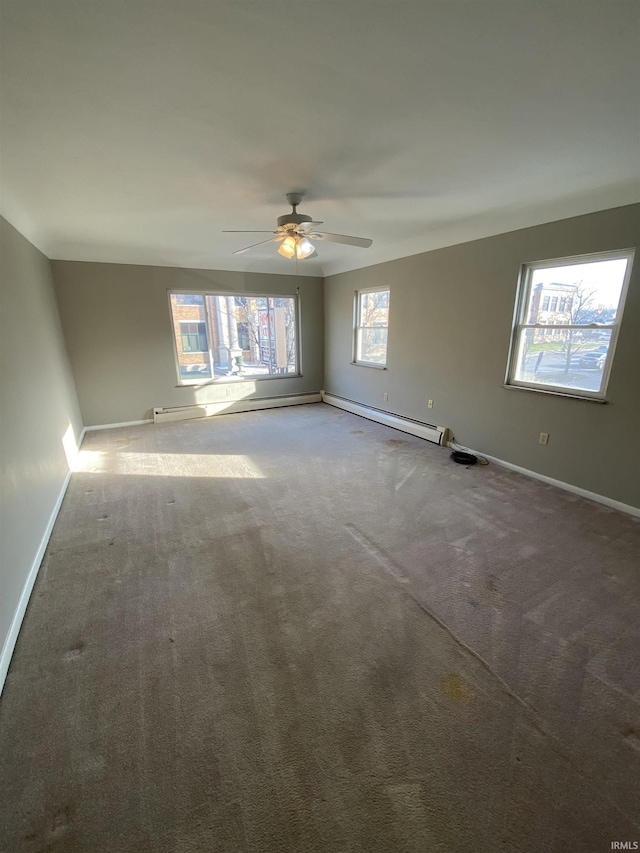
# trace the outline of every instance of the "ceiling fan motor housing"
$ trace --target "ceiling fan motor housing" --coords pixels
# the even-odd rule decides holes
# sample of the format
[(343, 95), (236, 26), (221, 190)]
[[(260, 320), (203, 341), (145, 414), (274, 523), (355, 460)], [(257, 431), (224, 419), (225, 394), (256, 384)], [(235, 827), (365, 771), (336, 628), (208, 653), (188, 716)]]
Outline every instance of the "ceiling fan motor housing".
[(306, 223), (310, 223), (314, 220), (309, 216), (304, 214), (292, 213), (294, 212), (278, 217), (277, 222), (279, 228), (284, 228), (288, 230), (294, 230), (299, 226)]

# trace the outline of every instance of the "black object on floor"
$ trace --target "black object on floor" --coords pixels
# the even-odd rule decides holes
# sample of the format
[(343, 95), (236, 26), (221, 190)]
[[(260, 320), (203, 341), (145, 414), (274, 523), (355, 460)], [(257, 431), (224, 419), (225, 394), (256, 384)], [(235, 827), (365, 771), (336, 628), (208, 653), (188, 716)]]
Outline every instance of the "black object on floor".
[(475, 455), (461, 451), (454, 451), (450, 454), (450, 458), (454, 461), (460, 464), (468, 465), (472, 465), (477, 462), (477, 458)]

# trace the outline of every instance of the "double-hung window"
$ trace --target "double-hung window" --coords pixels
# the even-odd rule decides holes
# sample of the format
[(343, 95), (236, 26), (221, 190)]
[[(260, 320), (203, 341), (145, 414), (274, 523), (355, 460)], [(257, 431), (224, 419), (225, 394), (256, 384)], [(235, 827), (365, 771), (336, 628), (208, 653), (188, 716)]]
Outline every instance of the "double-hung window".
[(390, 292), (388, 288), (374, 288), (356, 292), (355, 314), (354, 362), (358, 364), (380, 367), (386, 367), (389, 318), (389, 304)]
[(506, 380), (506, 385), (604, 401), (614, 355), (634, 254), (633, 250), (628, 250), (524, 264), (519, 284), (510, 354)]
[(170, 292), (169, 297), (178, 380), (182, 384), (196, 384), (204, 381), (254, 379), (298, 374), (298, 305), (296, 296), (243, 295), (220, 293), (194, 293)]

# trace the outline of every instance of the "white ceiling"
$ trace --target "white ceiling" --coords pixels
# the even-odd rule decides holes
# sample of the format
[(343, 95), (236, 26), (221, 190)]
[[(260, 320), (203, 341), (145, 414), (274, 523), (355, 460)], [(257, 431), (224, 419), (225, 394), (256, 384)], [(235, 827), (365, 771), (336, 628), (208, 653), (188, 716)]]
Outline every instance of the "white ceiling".
[(639, 3), (618, 1), (470, 0), (263, 0), (259, 2), (171, 0), (2, 0), (1, 152), (2, 212), (52, 258), (294, 273), (296, 263), (280, 258), (273, 245), (236, 257), (231, 253), (261, 236), (222, 234), (223, 229), (269, 229), (289, 208), (283, 195), (290, 190), (307, 190), (300, 211), (324, 221), (325, 230), (374, 238), (371, 250), (319, 243), (319, 258), (300, 263), (300, 273), (328, 274), (488, 235), (640, 200)]

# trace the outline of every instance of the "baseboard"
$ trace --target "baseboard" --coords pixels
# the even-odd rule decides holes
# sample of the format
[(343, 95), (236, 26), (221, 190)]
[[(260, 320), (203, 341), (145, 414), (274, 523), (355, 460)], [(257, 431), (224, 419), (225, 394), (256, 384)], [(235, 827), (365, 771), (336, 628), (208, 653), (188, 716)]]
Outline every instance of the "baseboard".
[(539, 473), (465, 446), (462, 449), (484, 458), (500, 466), (564, 490), (622, 512), (640, 518), (640, 508), (618, 501), (571, 484)]
[(254, 411), (266, 409), (322, 402), (322, 396), (320, 392), (309, 392), (309, 393), (286, 395), (274, 397), (257, 398), (242, 400), (234, 400), (179, 407), (154, 407), (154, 422), (159, 423), (190, 419), (196, 419), (228, 414)]
[[(8, 633), (4, 643), (0, 657), (0, 695), (2, 692), (11, 660), (25, 613), (46, 549), (72, 474), (71, 468), (65, 478), (46, 527), (25, 583)], [(86, 430), (84, 428), (77, 443), (79, 448)]]
[(153, 423), (153, 419), (144, 419), (140, 420), (135, 420), (126, 422), (112, 423), (98, 425), (94, 425), (85, 427), (84, 431), (93, 431), (140, 425)]
[(322, 392), (323, 402), (365, 418), (438, 444), (446, 446), (450, 432), (447, 427), (428, 424), (361, 404), (326, 392)]

